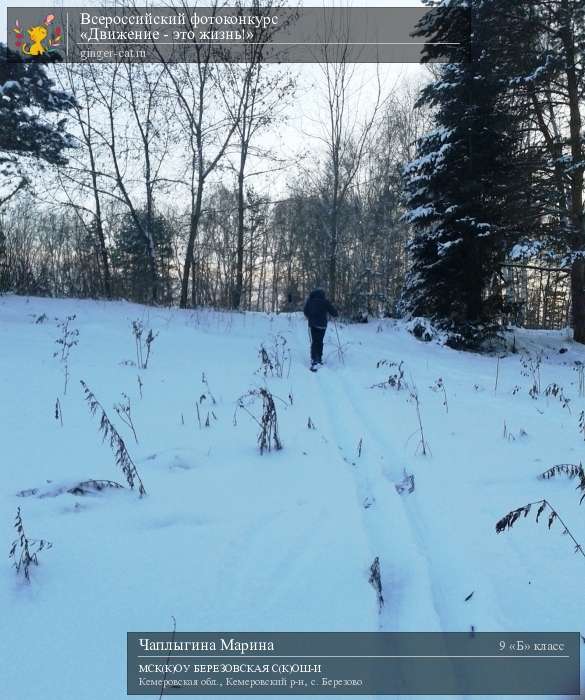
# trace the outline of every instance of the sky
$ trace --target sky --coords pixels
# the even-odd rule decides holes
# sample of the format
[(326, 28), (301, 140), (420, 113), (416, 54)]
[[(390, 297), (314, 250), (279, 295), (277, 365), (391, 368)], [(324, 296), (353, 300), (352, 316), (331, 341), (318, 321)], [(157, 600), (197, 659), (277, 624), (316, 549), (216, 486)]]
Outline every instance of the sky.
[[(299, 175), (298, 156), (301, 151), (307, 156), (306, 163), (311, 163), (319, 154), (321, 147), (318, 137), (321, 125), (326, 117), (323, 107), (323, 77), (319, 66), (312, 64), (295, 64), (293, 68), (298, 80), (295, 100), (286, 108), (287, 122), (271, 133), (263, 135), (262, 147), (276, 153), (279, 159), (291, 163), (287, 168), (258, 176), (253, 183), (257, 190), (272, 195), (284, 191), (292, 173)], [(352, 84), (355, 97), (355, 108), (365, 116), (376, 102), (377, 66), (369, 64), (357, 66)], [(425, 69), (417, 64), (383, 64), (379, 67), (383, 93), (387, 95), (398, 89), (403, 81), (416, 82), (424, 80)], [(298, 3), (306, 6), (355, 7), (420, 7), (424, 3), (413, 0), (375, 0), (361, 1), (357, 0), (352, 2)], [(7, 3), (11, 7), (41, 7), (49, 9), (53, 7), (105, 6), (119, 4), (115, 2), (83, 2), (79, 0), (59, 0), (51, 5), (33, 0)], [(5, 42), (7, 34), (7, 19), (4, 11), (0, 16), (0, 38)], [(209, 4), (204, 0), (200, 3), (192, 2), (193, 6), (205, 6)], [(153, 3), (153, 7), (164, 3)], [(234, 4), (228, 0), (227, 5)]]

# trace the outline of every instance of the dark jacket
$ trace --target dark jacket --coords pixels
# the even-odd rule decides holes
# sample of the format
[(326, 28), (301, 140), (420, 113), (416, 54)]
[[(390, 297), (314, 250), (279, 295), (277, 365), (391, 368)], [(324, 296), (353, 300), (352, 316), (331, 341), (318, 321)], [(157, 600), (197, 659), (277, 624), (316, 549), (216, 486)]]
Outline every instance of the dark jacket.
[(304, 306), (304, 313), (308, 320), (309, 325), (316, 328), (326, 328), (327, 324), (327, 315), (329, 314), (334, 317), (338, 316), (338, 312), (332, 304), (326, 299), (325, 292), (321, 289), (315, 289), (310, 294)]

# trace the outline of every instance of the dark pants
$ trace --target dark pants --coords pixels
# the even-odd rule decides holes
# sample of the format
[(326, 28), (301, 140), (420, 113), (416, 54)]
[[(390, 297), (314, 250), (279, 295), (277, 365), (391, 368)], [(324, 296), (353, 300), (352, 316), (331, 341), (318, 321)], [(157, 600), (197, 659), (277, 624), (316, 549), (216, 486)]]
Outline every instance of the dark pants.
[(324, 337), (326, 330), (325, 328), (318, 328), (310, 326), (311, 340), (311, 360), (314, 362), (322, 362), (323, 346)]

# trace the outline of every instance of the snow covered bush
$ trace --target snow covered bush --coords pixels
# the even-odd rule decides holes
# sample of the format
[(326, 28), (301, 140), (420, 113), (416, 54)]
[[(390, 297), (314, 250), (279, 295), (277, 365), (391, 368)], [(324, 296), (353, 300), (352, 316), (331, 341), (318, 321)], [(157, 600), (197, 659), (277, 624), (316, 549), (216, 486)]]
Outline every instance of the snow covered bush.
[(535, 399), (541, 394), (541, 384), (540, 369), (543, 357), (542, 352), (539, 352), (533, 355), (529, 353), (522, 356), (521, 361), (522, 370), (521, 372), (523, 376), (531, 378), (531, 387), (529, 391), (531, 398)]
[(549, 384), (544, 391), (544, 395), (548, 398), (552, 397), (557, 398), (560, 402), (562, 407), (567, 409), (571, 415), (570, 402), (571, 404), (571, 399), (566, 396), (564, 392), (563, 387), (554, 382)]
[(391, 369), (388, 379), (372, 386), (371, 388), (391, 388), (400, 391), (404, 389), (408, 389), (408, 384), (404, 377), (404, 364), (403, 360), (398, 363), (393, 361), (382, 360), (377, 363), (376, 367), (379, 369), (381, 367), (387, 367)]
[(578, 360), (575, 363), (574, 371), (576, 371), (578, 375), (578, 387), (579, 397), (585, 396), (585, 363)]
[(583, 437), (585, 440), (585, 411), (581, 411), (579, 418), (578, 425), (578, 430), (579, 432)]
[(507, 425), (506, 421), (504, 421), (503, 434), (503, 439), (509, 442), (514, 442), (519, 439), (523, 439), (528, 437), (528, 433), (522, 428), (520, 428), (519, 432), (516, 434), (510, 431)]
[(563, 528), (563, 534), (568, 535), (572, 541), (574, 546), (574, 552), (579, 553), (585, 557), (585, 553), (583, 549), (558, 513), (548, 501), (546, 498), (542, 500), (530, 503), (509, 512), (496, 523), (496, 533), (502, 533), (507, 529), (511, 529), (519, 518), (522, 516), (526, 518), (530, 512), (533, 506), (538, 506), (536, 517), (537, 524), (541, 515), (548, 510), (548, 527), (549, 531), (557, 519)]
[(130, 429), (137, 445), (139, 443), (133, 421), (131, 410), (131, 402), (130, 398), (126, 393), (122, 392), (122, 400), (119, 402), (114, 404), (114, 409), (124, 424)]
[(159, 333), (153, 333), (152, 329), (149, 329), (145, 336), (146, 329), (143, 322), (140, 320), (136, 320), (132, 322), (132, 329), (135, 340), (136, 349), (137, 365), (140, 369), (147, 369), (152, 344)]
[(65, 317), (65, 319), (56, 319), (57, 325), (61, 332), (60, 337), (55, 341), (59, 348), (52, 356), (58, 358), (62, 365), (64, 374), (64, 393), (66, 395), (69, 375), (69, 357), (71, 348), (78, 344), (79, 329), (71, 328), (71, 324), (76, 318), (76, 314)]
[(286, 372), (287, 378), (290, 374), (291, 362), (291, 355), (287, 339), (280, 333), (273, 336), (271, 344), (267, 347), (264, 343), (261, 345), (258, 353), (261, 363), (261, 365), (257, 372), (262, 373), (265, 377), (269, 375), (282, 378)]
[(433, 325), (428, 319), (421, 317), (414, 317), (406, 325), (406, 330), (419, 340), (426, 342), (430, 342), (438, 337), (438, 332)]
[[(198, 424), (200, 429), (203, 427), (210, 427), (211, 423), (211, 418), (216, 421), (218, 420), (216, 415), (212, 407), (216, 405), (216, 400), (207, 380), (205, 373), (202, 373), (202, 383), (206, 389), (201, 394), (196, 404), (196, 409)], [(200, 406), (212, 406), (208, 410), (204, 421), (202, 423), (202, 414), (200, 410)]]
[(71, 483), (63, 483), (54, 485), (49, 481), (50, 486), (37, 487), (20, 490), (16, 495), (20, 498), (25, 498), (35, 496), (41, 499), (50, 498), (55, 498), (66, 493), (77, 496), (93, 495), (109, 489), (116, 490), (125, 488), (122, 485), (111, 480), (90, 478), (83, 481)]
[(370, 567), (370, 571), (369, 582), (373, 587), (376, 592), (377, 600), (380, 612), (383, 607), (384, 603), (381, 578), (381, 571), (379, 557), (376, 557)]
[[(238, 399), (237, 407), (246, 411), (258, 425), (260, 429), (257, 439), (261, 454), (272, 449), (281, 450), (283, 446), (278, 430), (278, 421), (274, 398), (267, 388), (259, 388), (250, 391)], [(262, 412), (260, 418), (256, 417), (249, 407), (260, 398), (262, 402)]]
[(61, 427), (63, 427), (63, 417), (62, 410), (59, 398), (57, 397), (55, 404), (54, 413), (55, 420), (59, 420)]
[[(417, 388), (412, 377), (409, 383), (406, 381), (405, 376), (404, 361), (400, 361), (399, 363), (385, 360), (382, 360), (377, 363), (377, 368), (384, 367), (388, 367), (392, 370), (388, 377), (385, 381), (372, 385), (371, 388), (390, 388), (397, 391), (406, 390), (408, 393), (408, 400), (415, 405), (418, 425), (418, 429), (413, 433), (412, 437), (418, 433), (419, 437), (416, 452), (419, 452), (424, 456), (430, 455), (431, 450), (425, 436), (422, 420), (420, 399)], [(444, 401), (443, 405), (447, 408), (446, 397), (446, 393), (444, 393)], [(441, 379), (441, 385), (437, 384), (438, 387), (444, 389)]]
[(202, 377), (201, 381), (204, 386), (206, 390), (200, 397), (200, 403), (205, 400), (211, 400), (212, 405), (216, 405), (217, 401), (211, 389), (207, 378), (205, 374), (206, 373), (202, 373)]
[[(539, 501), (529, 503), (519, 508), (512, 510), (502, 517), (496, 524), (496, 532), (500, 533), (511, 528), (522, 515), (526, 519), (533, 506), (538, 506), (536, 520), (537, 524), (542, 513), (548, 512), (548, 529), (550, 530), (556, 519), (563, 528), (563, 534), (569, 536), (573, 543), (575, 553), (579, 553), (585, 557), (585, 551), (560, 516), (547, 499), (543, 499)], [(542, 480), (547, 480), (562, 474), (570, 479), (579, 478), (580, 482), (577, 488), (582, 494), (580, 500), (581, 505), (585, 499), (585, 474), (582, 464), (577, 465), (571, 464), (561, 464), (555, 465), (538, 476)]]
[(431, 452), (430, 447), (426, 439), (422, 421), (421, 408), (421, 404), (417, 388), (413, 383), (409, 390), (409, 399), (415, 406), (418, 424), (418, 428), (415, 434), (418, 433), (419, 439), (417, 446), (416, 453), (420, 452), (424, 456), (430, 456)]
[(14, 559), (13, 564), (16, 570), (17, 575), (22, 574), (26, 582), (30, 582), (30, 569), (31, 565), (38, 566), (38, 553), (43, 550), (52, 548), (52, 544), (46, 540), (31, 540), (26, 536), (22, 519), (20, 507), (17, 510), (14, 526), (17, 532), (17, 537), (13, 542), (10, 550), (9, 557)]
[(576, 477), (580, 478), (581, 482), (585, 484), (585, 472), (581, 463), (579, 465), (569, 464), (563, 464), (555, 465), (541, 474), (537, 477), (542, 480), (548, 480), (558, 475), (563, 474), (572, 479)]
[(444, 381), (440, 376), (434, 383), (430, 388), (432, 392), (439, 393), (442, 397), (442, 404), (445, 409), (445, 412), (448, 413), (449, 412), (448, 407), (448, 402), (446, 390)]
[(102, 441), (108, 439), (110, 446), (115, 453), (116, 463), (122, 470), (130, 488), (134, 489), (135, 485), (138, 484), (138, 492), (141, 497), (147, 494), (144, 487), (136, 466), (130, 456), (122, 438), (108, 417), (100, 403), (83, 380), (80, 381), (84, 391), (86, 400), (89, 406), (92, 415), (101, 414), (99, 429), (102, 434)]

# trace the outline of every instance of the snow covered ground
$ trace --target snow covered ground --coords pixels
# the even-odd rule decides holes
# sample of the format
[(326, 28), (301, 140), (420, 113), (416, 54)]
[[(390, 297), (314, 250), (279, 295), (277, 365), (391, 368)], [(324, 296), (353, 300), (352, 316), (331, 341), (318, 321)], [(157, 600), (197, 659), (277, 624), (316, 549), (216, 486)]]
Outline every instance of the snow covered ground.
[[(0, 430), (2, 437), (2, 484), (0, 496), (0, 539), (8, 555), (19, 505), (28, 537), (52, 541), (53, 549), (42, 551), (27, 586), (6, 557), (0, 571), (2, 696), (12, 700), (112, 700), (125, 697), (125, 653), (126, 631), (169, 631), (173, 615), (179, 631), (496, 631), (585, 631), (585, 563), (559, 524), (534, 523), (534, 511), (503, 534), (496, 534), (495, 522), (512, 509), (545, 497), (554, 505), (579, 542), (585, 543), (585, 504), (580, 507), (576, 481), (561, 475), (545, 482), (536, 476), (557, 463), (580, 464), (585, 447), (578, 416), (585, 407), (574, 362), (585, 361), (585, 349), (572, 343), (567, 332), (517, 332), (515, 353), (500, 359), (462, 353), (412, 338), (401, 323), (388, 320), (338, 328), (345, 359), (341, 362), (333, 326), (326, 335), (325, 367), (315, 375), (307, 371), (307, 326), (300, 315), (238, 314), (146, 308), (133, 304), (0, 296)], [(80, 496), (66, 490), (90, 478), (126, 482), (84, 399), (80, 379), (87, 384), (123, 436), (148, 493), (144, 499), (128, 489), (109, 489)], [(257, 426), (244, 410), (236, 410), (238, 396), (266, 384), (275, 396), (283, 450), (260, 455), (256, 444)], [(276, 333), (285, 337), (292, 359), (282, 379), (259, 372), (259, 344), (271, 346)], [(68, 389), (64, 395), (64, 365), (54, 355), (61, 332), (55, 321), (74, 314), (78, 343), (70, 349)], [(417, 387), (428, 456), (421, 454), (416, 407), (407, 389), (375, 388), (398, 370), (382, 361), (403, 363), (404, 381)], [(147, 370), (137, 369), (131, 322), (138, 319), (157, 333)], [(541, 351), (540, 394), (532, 399), (522, 358)], [(370, 564), (379, 556), (385, 604), (381, 613), (368, 578)], [(128, 395), (138, 443), (112, 407)], [(396, 492), (405, 472), (414, 475), (415, 492)], [(567, 402), (544, 392), (553, 382), (560, 386)], [(58, 398), (64, 424), (54, 414)]]

